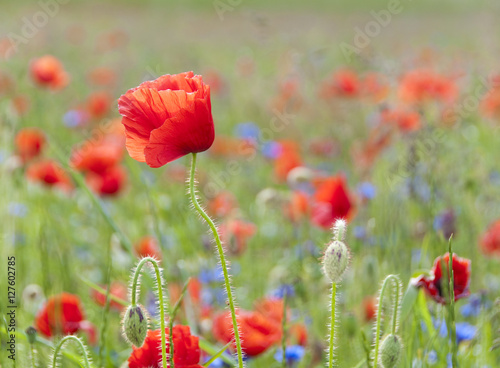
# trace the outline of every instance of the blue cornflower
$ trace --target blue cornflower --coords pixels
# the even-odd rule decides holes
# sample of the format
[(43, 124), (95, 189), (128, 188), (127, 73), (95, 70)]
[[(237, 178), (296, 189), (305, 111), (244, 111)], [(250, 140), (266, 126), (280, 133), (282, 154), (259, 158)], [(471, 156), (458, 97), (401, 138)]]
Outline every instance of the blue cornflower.
[(283, 299), (286, 294), (288, 298), (289, 298), (294, 296), (295, 294), (294, 286), (290, 284), (282, 284), (277, 288), (272, 291), (271, 292), (271, 297)]
[(275, 141), (271, 141), (263, 143), (262, 148), (262, 152), (263, 156), (270, 159), (274, 159), (278, 158), (282, 151), (281, 145), (277, 142)]
[(235, 128), (235, 134), (237, 137), (255, 142), (257, 142), (259, 137), (260, 131), (260, 129), (255, 123), (251, 122), (245, 122), (238, 124)]
[(359, 183), (357, 190), (363, 198), (370, 200), (374, 198), (376, 194), (376, 188), (372, 183), (368, 182), (364, 182), (360, 184)]
[[(290, 346), (286, 347), (285, 353), (285, 357), (287, 362), (287, 364), (292, 365), (295, 363), (299, 362), (301, 360), (305, 353), (305, 348), (299, 345), (292, 345), (294, 346)], [(282, 362), (283, 355), (283, 351), (282, 349), (278, 349), (275, 354), (274, 357), (278, 362)]]

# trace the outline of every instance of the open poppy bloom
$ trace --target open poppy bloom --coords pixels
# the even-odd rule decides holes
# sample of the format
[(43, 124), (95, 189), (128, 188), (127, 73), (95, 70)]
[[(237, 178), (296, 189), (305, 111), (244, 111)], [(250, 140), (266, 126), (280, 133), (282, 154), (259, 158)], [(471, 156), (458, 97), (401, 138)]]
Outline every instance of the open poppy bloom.
[(113, 136), (110, 135), (103, 138), (101, 142), (95, 143), (91, 141), (86, 142), (77, 148), (73, 150), (70, 162), (72, 167), (79, 171), (85, 172), (89, 171), (100, 174), (104, 173), (119, 163), (123, 157), (124, 148), (113, 140)]
[[(434, 261), (434, 265), (430, 276), (422, 275), (417, 278), (412, 280), (413, 284), (419, 287), (423, 287), (427, 294), (433, 298), (437, 302), (443, 304), (447, 304), (447, 298), (445, 290), (447, 290), (449, 263), (449, 252), (444, 255), (439, 257)], [(455, 301), (469, 296), (470, 272), (471, 261), (469, 259), (461, 258), (453, 254), (452, 261), (452, 267), (454, 275), (453, 281)], [(444, 275), (443, 274), (441, 266), (442, 261), (446, 266), (446, 271)]]
[(26, 128), (20, 130), (17, 134), (15, 138), (15, 143), (17, 152), (22, 161), (25, 162), (30, 160), (36, 157), (40, 154), (42, 150), (45, 145), (46, 141), (44, 133), (40, 129), (34, 128)]
[(47, 302), (37, 315), (35, 323), (37, 330), (43, 335), (47, 337), (51, 337), (58, 334), (66, 335), (70, 334), (74, 334), (80, 331), (84, 331), (88, 334), (90, 343), (94, 344), (96, 341), (96, 332), (94, 326), (89, 322), (85, 320), (83, 307), (78, 296), (68, 293), (63, 293), (50, 297)]
[(299, 150), (298, 144), (292, 141), (279, 141), (279, 154), (274, 162), (274, 172), (277, 179), (282, 182), (286, 181), (289, 172), (295, 168), (303, 165), (302, 159)]
[(49, 55), (45, 55), (32, 61), (30, 65), (30, 75), (34, 82), (40, 86), (47, 87), (53, 90), (58, 90), (64, 88), (69, 82), (69, 76), (65, 71), (61, 62), (53, 56)]
[(71, 180), (62, 167), (56, 162), (52, 160), (46, 159), (47, 160), (38, 161), (33, 163), (29, 166), (27, 170), (26, 175), (30, 180), (40, 182), (47, 186), (52, 187), (56, 187), (60, 188), (64, 190), (71, 190), (73, 187)]
[(131, 157), (141, 162), (145, 162), (151, 167), (160, 167), (187, 154), (205, 151), (212, 145), (215, 136), (213, 120), (211, 110), (210, 87), (204, 84), (201, 76), (187, 72), (182, 74), (172, 75), (165, 75), (153, 81), (148, 81), (130, 90), (119, 98), (118, 103), (119, 112), (123, 117), (122, 122), (126, 130), (126, 147)]
[(314, 196), (315, 203), (314, 203), (312, 211), (312, 221), (314, 224), (324, 228), (331, 228), (335, 220), (340, 219), (345, 219), (350, 220), (354, 213), (354, 206), (353, 201), (347, 187), (345, 180), (342, 176), (335, 176), (326, 179), (323, 183), (320, 184)]
[(348, 69), (344, 69), (336, 72), (327, 79), (323, 84), (321, 88), (320, 95), (324, 98), (331, 98), (335, 97), (352, 98), (356, 97), (360, 94), (361, 88), (361, 83), (358, 76), (354, 71)]
[[(178, 325), (173, 327), (173, 333), (174, 355), (173, 359), (176, 368), (204, 368), (199, 364), (200, 356), (199, 339), (195, 336), (191, 335), (189, 326)], [(129, 368), (161, 368), (161, 334), (159, 329), (157, 330), (149, 330), (145, 340), (143, 346), (139, 348), (134, 347), (131, 355), (128, 360)], [(167, 353), (169, 352), (169, 344), (167, 338)], [(170, 332), (165, 328), (167, 337)]]
[(484, 254), (489, 255), (493, 255), (500, 256), (500, 220), (493, 223), (482, 237), (480, 241), (481, 248)]

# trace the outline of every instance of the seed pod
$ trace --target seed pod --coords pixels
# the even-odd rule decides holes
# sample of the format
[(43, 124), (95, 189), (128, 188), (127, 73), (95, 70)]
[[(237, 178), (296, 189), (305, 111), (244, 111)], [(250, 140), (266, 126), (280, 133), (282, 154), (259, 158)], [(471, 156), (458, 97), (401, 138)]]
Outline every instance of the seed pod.
[(336, 240), (330, 243), (325, 252), (323, 259), (323, 269), (326, 276), (334, 283), (340, 282), (342, 277), (345, 272), (349, 263), (349, 248), (341, 241)]
[(124, 314), (123, 323), (123, 331), (126, 338), (130, 343), (137, 347), (141, 347), (145, 340), (147, 334), (148, 328), (148, 319), (147, 314), (143, 307), (139, 305), (130, 305)]
[(400, 360), (401, 356), (402, 347), (401, 338), (396, 335), (390, 334), (384, 339), (381, 345), (381, 363), (384, 368), (393, 368), (397, 366)]
[(30, 326), (25, 331), (29, 344), (31, 344), (31, 345), (35, 343), (37, 335), (37, 331), (34, 327)]

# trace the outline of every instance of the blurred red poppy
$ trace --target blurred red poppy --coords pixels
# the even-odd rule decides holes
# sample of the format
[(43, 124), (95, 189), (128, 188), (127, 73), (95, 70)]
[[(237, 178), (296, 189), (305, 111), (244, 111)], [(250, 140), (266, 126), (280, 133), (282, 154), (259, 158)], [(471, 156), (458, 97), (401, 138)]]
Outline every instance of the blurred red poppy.
[(351, 195), (348, 190), (345, 180), (342, 176), (336, 176), (325, 179), (319, 186), (313, 197), (314, 202), (312, 210), (312, 222), (316, 225), (325, 228), (331, 228), (335, 220), (340, 219), (350, 220), (354, 214), (354, 203)]
[(207, 208), (210, 214), (216, 217), (225, 217), (229, 215), (232, 211), (238, 207), (237, 199), (235, 197), (231, 192), (226, 191), (222, 191), (213, 198), (208, 202)]
[(66, 173), (62, 167), (56, 162), (52, 160), (46, 159), (47, 160), (38, 161), (31, 164), (28, 168), (26, 172), (26, 176), (31, 180), (40, 182), (50, 187), (57, 187), (64, 190), (71, 190), (73, 187), (70, 177)]
[(97, 173), (90, 171), (86, 174), (85, 179), (89, 187), (93, 189), (96, 193), (102, 196), (115, 196), (119, 194), (124, 188), (127, 181), (127, 171), (120, 165), (109, 167), (106, 171)]
[(153, 81), (147, 81), (123, 94), (118, 101), (119, 111), (123, 117), (122, 122), (125, 126), (127, 139), (127, 148), (131, 157), (141, 162), (145, 162), (151, 167), (160, 167), (174, 160), (187, 154), (205, 151), (211, 146), (214, 140), (214, 125), (211, 111), (210, 92), (210, 87), (204, 84), (201, 76), (187, 72), (182, 74), (172, 75), (165, 75)]
[(376, 315), (377, 307), (377, 298), (372, 296), (368, 296), (363, 299), (362, 306), (364, 319), (368, 322), (374, 319)]
[(320, 91), (320, 95), (324, 98), (329, 98), (338, 97), (349, 98), (358, 97), (361, 91), (361, 83), (358, 76), (354, 71), (348, 69), (344, 69), (336, 72), (329, 77), (323, 84)]
[(45, 55), (32, 61), (30, 65), (30, 74), (33, 81), (40, 86), (47, 87), (53, 90), (58, 90), (64, 88), (69, 82), (69, 76), (65, 71), (61, 62), (53, 56), (49, 55)]
[[(416, 286), (423, 287), (427, 294), (433, 298), (437, 303), (446, 304), (447, 302), (445, 290), (447, 290), (449, 263), (449, 253), (447, 253), (443, 256), (437, 257), (436, 259), (430, 276), (422, 275), (412, 281)], [(471, 261), (467, 259), (458, 257), (456, 254), (453, 254), (452, 261), (452, 267), (454, 275), (454, 291), (455, 301), (469, 296), (470, 273)], [(442, 261), (446, 266), (446, 272), (443, 276), (441, 265)]]
[(50, 297), (46, 303), (36, 316), (35, 324), (38, 331), (43, 335), (47, 337), (51, 337), (59, 334), (63, 335), (74, 334), (81, 330), (88, 333), (90, 343), (93, 344), (96, 342), (96, 332), (94, 326), (85, 320), (83, 307), (78, 296), (68, 293), (63, 293)]
[(420, 116), (416, 111), (410, 111), (400, 108), (395, 109), (386, 109), (381, 112), (381, 119), (384, 123), (393, 125), (401, 131), (404, 132), (411, 132), (420, 129), (421, 125), (421, 121)]
[(124, 147), (120, 145), (120, 141), (114, 139), (112, 135), (103, 137), (99, 142), (87, 141), (85, 142), (75, 149), (73, 150), (70, 161), (72, 167), (79, 171), (85, 172), (89, 171), (100, 174), (104, 174), (105, 172), (119, 164), (123, 157)]
[(109, 113), (112, 103), (112, 98), (111, 94), (105, 91), (97, 91), (99, 92), (94, 92), (89, 95), (87, 99), (87, 110), (90, 116), (96, 119), (101, 118)]
[(46, 143), (45, 135), (41, 129), (35, 128), (25, 128), (20, 130), (17, 134), (15, 138), (16, 151), (19, 156), (24, 163), (40, 155)]
[(449, 103), (454, 101), (458, 95), (458, 89), (455, 83), (452, 79), (429, 70), (425, 70), (413, 70), (404, 75), (400, 83), (399, 90), (399, 96), (403, 102), (412, 103), (422, 103), (428, 100), (434, 100), (440, 102)]
[[(245, 354), (249, 356), (256, 356), (264, 352), (272, 346), (280, 341), (282, 332), (280, 324), (273, 320), (265, 317), (262, 313), (239, 310), (237, 313), (237, 318), (242, 337), (242, 348)], [(233, 340), (233, 329), (231, 316), (230, 312), (223, 312), (213, 317), (213, 335), (219, 341), (225, 344)]]
[(280, 152), (278, 156), (274, 162), (274, 173), (277, 179), (281, 182), (287, 181), (286, 180), (289, 172), (297, 167), (302, 166), (303, 162), (299, 151), (299, 147), (297, 143), (292, 141), (280, 141)]
[[(126, 285), (122, 283), (117, 281), (113, 281), (110, 286), (110, 295), (114, 296), (125, 301), (127, 300), (128, 289)], [(91, 295), (94, 301), (99, 305), (103, 307), (106, 305), (106, 294), (98, 291), (94, 289), (92, 289)], [(110, 298), (110, 308), (118, 311), (122, 311), (126, 308), (122, 304)], [(106, 289), (106, 286), (102, 286), (103, 289)]]
[(284, 210), (286, 215), (290, 220), (294, 222), (298, 222), (303, 219), (307, 217), (310, 211), (310, 204), (311, 200), (305, 193), (298, 191), (294, 191), (291, 195), (291, 197), (288, 202), (285, 206)]
[(238, 255), (244, 252), (247, 246), (247, 241), (256, 233), (257, 229), (256, 225), (252, 223), (237, 219), (231, 219), (226, 221), (219, 227), (219, 231), (221, 239), (225, 248), (229, 250), (230, 253)]
[[(191, 335), (189, 326), (178, 325), (173, 327), (173, 333), (174, 355), (173, 359), (176, 368), (204, 368), (199, 364), (200, 358), (199, 338), (195, 336)], [(144, 343), (142, 347), (138, 348), (133, 347), (133, 351), (128, 360), (128, 368), (161, 368), (161, 334), (159, 329), (157, 330), (149, 330)], [(169, 344), (167, 338), (167, 354), (169, 351)], [(167, 337), (169, 333), (169, 329), (165, 329)]]
[(491, 255), (500, 256), (500, 220), (495, 221), (483, 235), (480, 241), (480, 245), (482, 250), (485, 255)]
[(150, 236), (145, 236), (137, 242), (134, 246), (134, 251), (140, 258), (150, 256), (160, 260), (162, 259), (161, 250), (159, 245), (157, 241), (154, 237)]

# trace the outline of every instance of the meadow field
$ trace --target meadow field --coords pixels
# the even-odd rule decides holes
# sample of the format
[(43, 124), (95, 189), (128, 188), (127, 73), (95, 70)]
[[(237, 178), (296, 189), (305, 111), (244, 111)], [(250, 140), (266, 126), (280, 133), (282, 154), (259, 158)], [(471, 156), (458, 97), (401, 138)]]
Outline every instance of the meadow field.
[(500, 4), (492, 0), (468, 1), (393, 0), (339, 1), (190, 0), (171, 2), (157, 0), (89, 1), (67, 0), (1, 1), (0, 13), (0, 367), (261, 368), (500, 367)]

